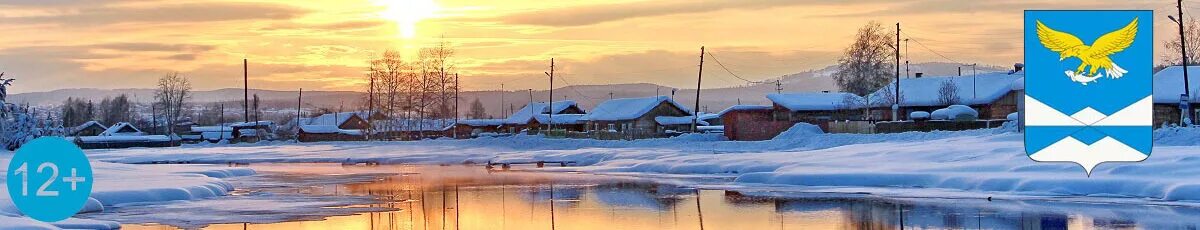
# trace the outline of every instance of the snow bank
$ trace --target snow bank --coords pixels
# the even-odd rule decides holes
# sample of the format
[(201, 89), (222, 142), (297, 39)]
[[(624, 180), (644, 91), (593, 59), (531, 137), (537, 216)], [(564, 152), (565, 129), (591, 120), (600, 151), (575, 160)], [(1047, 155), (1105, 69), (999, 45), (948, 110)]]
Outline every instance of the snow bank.
[(808, 136), (823, 134), (822, 129), (818, 126), (802, 122), (800, 122), (793, 125), (792, 127), (773, 138), (775, 140), (781, 140), (798, 139), (805, 138)]
[(909, 117), (912, 119), (917, 120), (926, 120), (930, 118), (930, 114), (929, 112), (921, 111), (913, 111), (915, 112), (911, 112)]
[[(132, 203), (155, 202), (178, 200), (190, 200), (224, 195), (233, 190), (233, 186), (220, 179), (225, 177), (251, 175), (255, 172), (248, 168), (229, 168), (213, 166), (183, 165), (133, 165), (92, 161), (92, 166), (95, 173), (93, 191), (89, 200), (81, 212), (94, 212), (103, 211), (105, 207)], [(114, 229), (120, 226), (116, 222), (81, 219), (70, 219), (45, 225), (37, 221), (22, 216), (9, 197), (4, 196), (0, 198), (0, 227), (34, 228)], [(0, 165), (8, 165), (12, 152), (0, 152)], [(7, 194), (7, 187), (0, 187), (0, 194)], [(4, 181), (5, 175), (0, 175), (0, 181)]]
[(949, 120), (959, 120), (972, 121), (978, 119), (978, 112), (972, 108), (968, 106), (962, 105), (952, 105), (946, 108), (947, 110), (946, 114)]
[(948, 120), (950, 116), (949, 115), (949, 110), (945, 108), (941, 108), (943, 109), (938, 109), (933, 111), (930, 118), (933, 120)]

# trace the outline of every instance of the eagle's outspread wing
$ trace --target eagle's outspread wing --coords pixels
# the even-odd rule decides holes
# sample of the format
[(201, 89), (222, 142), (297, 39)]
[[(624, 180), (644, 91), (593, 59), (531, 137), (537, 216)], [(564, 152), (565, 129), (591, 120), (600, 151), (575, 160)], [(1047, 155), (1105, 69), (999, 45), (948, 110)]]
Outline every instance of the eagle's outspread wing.
[(1134, 18), (1128, 25), (1123, 28), (1117, 30), (1106, 34), (1098, 38), (1092, 45), (1088, 52), (1092, 58), (1104, 58), (1110, 55), (1121, 51), (1129, 47), (1134, 41), (1137, 30), (1138, 19)]
[(1066, 33), (1054, 30), (1046, 26), (1040, 21), (1040, 20), (1036, 22), (1037, 26), (1036, 31), (1040, 42), (1047, 48), (1053, 51), (1061, 53), (1083, 45), (1085, 44), (1076, 36)]

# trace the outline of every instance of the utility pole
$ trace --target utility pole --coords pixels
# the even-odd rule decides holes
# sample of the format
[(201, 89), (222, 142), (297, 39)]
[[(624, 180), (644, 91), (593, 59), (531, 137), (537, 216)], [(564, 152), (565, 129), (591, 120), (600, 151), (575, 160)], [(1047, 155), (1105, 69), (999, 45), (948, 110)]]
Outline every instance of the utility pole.
[(694, 106), (694, 112), (691, 127), (691, 132), (694, 133), (697, 131), (697, 125), (699, 110), (701, 85), (703, 69), (703, 62), (705, 51), (704, 46), (701, 47), (699, 68), (697, 81), (696, 98)]
[(904, 47), (905, 67), (905, 78), (911, 78), (910, 71), (910, 66), (909, 53), (908, 49), (909, 39), (905, 37), (904, 42)]
[(613, 100), (614, 99), (613, 92), (609, 91), (611, 92), (608, 93), (610, 97), (610, 100)]
[(506, 92), (504, 89), (504, 85), (502, 82), (501, 87), (501, 93), (500, 91), (501, 98), (500, 107), (501, 111), (501, 115), (505, 117), (506, 118), (508, 117), (508, 113), (506, 112), (504, 106), (502, 105), (505, 105), (505, 96)]
[(527, 89), (529, 96), (530, 101), (528, 105), (525, 107), (529, 107), (532, 114), (532, 107), (529, 106), (532, 106), (534, 102), (534, 98), (532, 94), (532, 89)]
[(895, 82), (895, 102), (892, 109), (893, 121), (898, 121), (900, 113), (900, 103), (901, 105), (900, 96), (900, 79), (899, 75), (900, 67), (900, 31), (901, 33), (900, 23), (896, 23), (896, 29), (895, 57), (896, 63)]
[(224, 118), (224, 104), (222, 103), (223, 104), (219, 104), (219, 122), (218, 127), (219, 125), (219, 131), (217, 140), (218, 144), (220, 141), (224, 139), (224, 129), (225, 125)]
[(373, 105), (374, 100), (375, 90), (374, 86), (375, 80), (374, 76), (372, 76), (368, 79), (370, 80), (369, 84), (368, 97), (368, 109), (367, 114), (365, 119), (368, 125), (367, 130), (364, 134), (367, 140), (371, 140), (370, 135), (373, 131), (374, 127), (372, 123), (371, 118), (373, 111)]
[(1184, 84), (1184, 89), (1181, 95), (1181, 102), (1180, 102), (1182, 118), (1180, 122), (1181, 125), (1187, 125), (1185, 121), (1191, 121), (1192, 113), (1190, 106), (1190, 89), (1188, 71), (1188, 61), (1186, 39), (1184, 25), (1185, 27), (1182, 6), (1182, 0), (1177, 0), (1178, 19), (1172, 18), (1170, 19), (1179, 25), (1179, 29), (1181, 57), (1181, 62), (1183, 69)]
[(151, 103), (152, 113), (152, 123), (153, 123), (152, 127), (152, 131), (154, 132), (158, 132), (157, 114), (156, 107), (154, 103)]
[(244, 118), (245, 122), (249, 122), (249, 105), (248, 82), (248, 59), (243, 59), (244, 87)]
[(547, 108), (549, 112), (548, 119), (548, 130), (553, 130), (553, 123), (554, 125), (553, 116), (554, 113), (553, 108), (553, 93), (554, 73), (555, 67), (554, 58), (551, 59), (550, 72), (545, 74), (549, 77), (550, 81), (549, 94), (549, 98), (550, 98), (548, 103)]
[[(454, 124), (457, 126), (459, 122), (459, 77), (457, 72), (455, 75), (455, 92), (454, 96), (455, 100), (454, 107), (454, 113), (455, 115), (454, 120)], [(458, 132), (454, 131), (456, 132), (453, 132), (453, 136), (456, 140), (458, 136), (457, 137)], [(456, 130), (452, 128), (451, 130)]]
[(781, 94), (783, 89), (781, 81), (777, 79), (776, 81), (775, 79), (775, 83), (777, 94)]
[(299, 91), (297, 107), (296, 117), (296, 121), (295, 123), (297, 128), (296, 139), (298, 143), (299, 141), (299, 136), (300, 128), (302, 124), (300, 123), (301, 119), (301, 109), (302, 101), (303, 89), (301, 88), (300, 87)]

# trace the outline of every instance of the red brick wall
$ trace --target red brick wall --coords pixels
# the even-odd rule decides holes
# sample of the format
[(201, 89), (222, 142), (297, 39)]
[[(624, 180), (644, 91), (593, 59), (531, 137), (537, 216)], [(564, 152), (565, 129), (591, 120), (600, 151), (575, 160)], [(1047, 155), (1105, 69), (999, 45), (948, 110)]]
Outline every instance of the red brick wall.
[(740, 110), (728, 112), (721, 118), (725, 125), (724, 135), (731, 140), (746, 141), (767, 140), (772, 138), (791, 127), (793, 122), (783, 120), (777, 121), (772, 118), (772, 110)]

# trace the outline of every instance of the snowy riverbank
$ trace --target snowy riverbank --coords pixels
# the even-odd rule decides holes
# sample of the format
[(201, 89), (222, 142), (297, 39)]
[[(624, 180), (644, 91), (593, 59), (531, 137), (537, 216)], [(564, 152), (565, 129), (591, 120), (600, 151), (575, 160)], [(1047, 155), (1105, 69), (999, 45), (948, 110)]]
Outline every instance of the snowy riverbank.
[(319, 162), (425, 163), (462, 163), (543, 161), (574, 161), (583, 166), (550, 170), (571, 170), (620, 173), (717, 174), (736, 177), (739, 183), (843, 187), (886, 188), (890, 187), (950, 189), (975, 192), (1065, 196), (1132, 197), (1171, 201), (1200, 201), (1200, 178), (1192, 165), (1200, 160), (1200, 147), (1190, 145), (1200, 131), (1195, 129), (1172, 129), (1156, 132), (1156, 139), (1164, 142), (1147, 161), (1134, 164), (1108, 163), (1100, 165), (1089, 179), (1076, 164), (1034, 163), (1024, 154), (1022, 136), (1008, 129), (989, 129), (953, 132), (917, 132), (894, 134), (825, 134), (785, 135), (779, 139), (755, 142), (732, 142), (715, 135), (694, 135), (675, 138), (631, 141), (609, 141), (543, 138), (534, 136), (407, 142), (286, 143), (221, 146), (204, 145), (167, 149), (133, 149), (90, 151), (89, 156), (98, 160), (128, 163), (140, 163), (162, 161), (198, 163)]
[[(245, 168), (210, 167), (193, 165), (134, 165), (93, 161), (92, 166), (95, 173), (93, 192), (87, 204), (81, 212), (92, 212), (103, 211), (104, 207), (124, 204), (199, 199), (225, 195), (234, 188), (220, 178), (249, 175), (255, 171)], [(44, 223), (22, 216), (7, 195), (7, 188), (0, 187), (0, 204), (0, 228), (41, 229), (71, 228), (78, 229), (114, 229), (120, 227), (118, 222), (74, 218), (54, 223)], [(0, 151), (0, 165), (7, 165), (12, 156), (12, 152)], [(0, 172), (0, 182), (7, 176)]]

